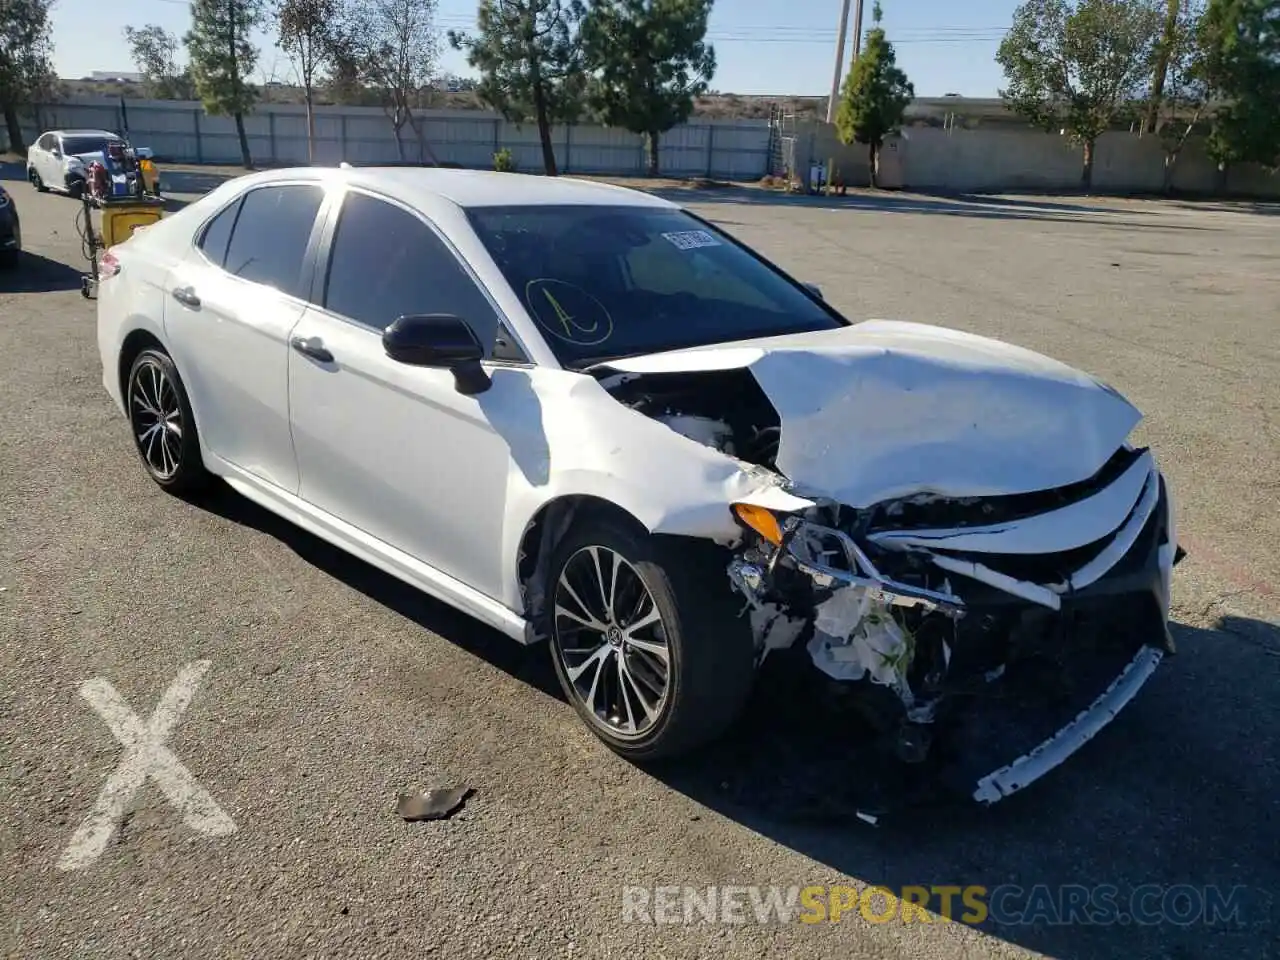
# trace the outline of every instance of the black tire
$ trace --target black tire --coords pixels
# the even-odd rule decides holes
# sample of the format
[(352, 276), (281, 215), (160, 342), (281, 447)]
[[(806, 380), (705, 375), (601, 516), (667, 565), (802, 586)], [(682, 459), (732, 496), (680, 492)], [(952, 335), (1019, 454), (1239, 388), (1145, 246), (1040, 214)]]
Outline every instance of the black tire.
[(135, 448), (146, 471), (160, 487), (175, 495), (188, 495), (203, 491), (208, 485), (210, 476), (203, 463), (195, 420), (183, 383), (171, 358), (160, 349), (145, 349), (134, 359), (125, 386), (125, 401)]
[[(651, 536), (618, 519), (598, 516), (575, 524), (555, 550), (545, 588), (552, 660), (563, 691), (587, 726), (613, 751), (633, 761), (650, 761), (686, 754), (720, 736), (737, 719), (751, 691), (755, 673), (754, 642), (747, 619), (739, 617), (741, 604), (735, 602), (726, 571), (728, 553), (710, 542)], [(616, 617), (607, 617), (602, 588), (597, 590), (594, 609), (576, 611), (618, 627), (622, 640), (580, 625), (558, 611), (578, 604), (565, 600), (582, 592), (580, 581), (573, 594), (559, 593), (562, 574), (573, 584), (585, 564), (600, 560), (602, 575), (616, 590)], [(610, 720), (604, 708), (610, 683), (615, 697), (620, 687), (631, 694), (626, 705), (634, 717), (647, 712), (636, 697), (648, 692), (655, 717), (644, 730), (627, 731), (622, 724), (623, 710), (616, 709), (617, 721)], [(638, 641), (653, 647), (658, 636), (665, 639), (667, 662), (665, 693), (655, 697), (653, 686), (643, 686), (661, 660), (648, 651), (629, 646)], [(653, 607), (640, 600), (628, 616), (621, 613), (633, 603), (626, 591), (633, 574), (647, 592)], [(651, 608), (661, 617), (657, 627), (642, 627), (632, 639), (626, 623), (647, 620)], [(576, 685), (570, 675), (606, 648), (601, 662), (585, 668)], [(614, 580), (612, 569), (615, 556), (625, 561)], [(625, 660), (629, 687), (623, 680), (619, 659)], [(595, 709), (587, 705), (586, 695), (595, 692)], [(592, 655), (582, 653), (596, 644), (600, 640)], [(642, 639), (642, 631), (657, 630)], [(610, 572), (603, 571), (607, 555)]]
[(20, 249), (8, 249), (0, 252), (0, 269), (9, 270), (15, 269), (19, 262), (21, 254)]
[(67, 179), (67, 192), (69, 196), (75, 199), (80, 199), (85, 189), (86, 184), (83, 178), (76, 177)]
[(28, 180), (38, 193), (44, 193), (48, 192), (49, 188), (43, 181), (36, 169), (33, 167), (28, 170)]

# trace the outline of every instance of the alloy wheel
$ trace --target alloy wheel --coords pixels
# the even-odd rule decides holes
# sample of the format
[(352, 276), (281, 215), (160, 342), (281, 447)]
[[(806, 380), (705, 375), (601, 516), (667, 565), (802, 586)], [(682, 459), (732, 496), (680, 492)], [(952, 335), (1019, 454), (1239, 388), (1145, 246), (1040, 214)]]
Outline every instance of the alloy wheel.
[(130, 384), (130, 417), (138, 448), (151, 471), (161, 480), (171, 480), (180, 468), (184, 425), (181, 400), (175, 384), (157, 361), (149, 357), (136, 368)]
[(662, 715), (670, 689), (670, 649), (662, 617), (653, 596), (636, 569), (625, 558), (605, 546), (586, 546), (574, 553), (565, 564), (554, 588), (554, 642), (556, 654), (577, 698), (595, 722), (612, 736), (624, 739), (636, 739), (649, 732)]

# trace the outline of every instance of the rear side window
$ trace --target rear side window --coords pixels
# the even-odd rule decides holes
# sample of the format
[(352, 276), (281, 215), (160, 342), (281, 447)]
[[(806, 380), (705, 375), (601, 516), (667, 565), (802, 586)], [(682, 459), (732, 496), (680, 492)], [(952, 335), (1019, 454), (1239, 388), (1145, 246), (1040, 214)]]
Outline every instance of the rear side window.
[(395, 205), (354, 191), (346, 196), (332, 244), (324, 305), (330, 311), (380, 330), (401, 316), (442, 313), (455, 315), (471, 326), (486, 349), (493, 349), (497, 320), (493, 308), (452, 251), (422, 219)]
[(226, 252), (223, 268), (240, 278), (274, 288), (290, 295), (301, 296), (301, 273), (309, 238), (324, 196), (323, 188), (318, 185), (295, 184), (253, 189), (243, 197)]
[(212, 219), (206, 227), (198, 245), (208, 259), (217, 266), (223, 267), (230, 238), (242, 200), (238, 199)]

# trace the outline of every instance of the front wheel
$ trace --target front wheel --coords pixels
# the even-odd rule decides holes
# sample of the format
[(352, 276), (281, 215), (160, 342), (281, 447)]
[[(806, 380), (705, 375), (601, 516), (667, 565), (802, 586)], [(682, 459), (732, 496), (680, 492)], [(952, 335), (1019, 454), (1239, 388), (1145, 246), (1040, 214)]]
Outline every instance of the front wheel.
[(132, 364), (127, 383), (126, 398), (135, 446), (146, 471), (159, 486), (175, 495), (193, 493), (207, 485), (209, 476), (203, 464), (193, 413), (179, 374), (171, 358), (160, 349), (148, 349), (141, 352)]
[(34, 167), (29, 169), (29, 180), (32, 186), (40, 193), (48, 192), (48, 188), (37, 171)]
[(559, 681), (571, 704), (596, 735), (618, 754), (642, 762), (687, 753), (721, 735), (738, 716), (751, 690), (755, 672), (754, 644), (748, 623), (739, 617), (719, 547), (703, 541), (690, 541), (676, 550), (674, 540), (650, 536), (609, 517), (582, 522), (569, 531), (555, 552), (547, 586), (552, 656)]

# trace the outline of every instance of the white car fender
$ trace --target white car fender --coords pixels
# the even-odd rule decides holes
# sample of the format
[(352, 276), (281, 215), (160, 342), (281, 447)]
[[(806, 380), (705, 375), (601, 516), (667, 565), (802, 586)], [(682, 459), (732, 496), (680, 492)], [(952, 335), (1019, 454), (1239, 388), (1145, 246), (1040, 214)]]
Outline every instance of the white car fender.
[(742, 537), (731, 511), (732, 502), (753, 502), (781, 511), (804, 510), (814, 502), (788, 493), (781, 476), (727, 456), (619, 403), (593, 377), (565, 371), (538, 370), (532, 379), (538, 402), (521, 425), (507, 424), (500, 431), (512, 445), (512, 470), (508, 485), (503, 554), (510, 577), (507, 602), (520, 610), (519, 560), (531, 527), (551, 503), (578, 496), (601, 499), (624, 511), (651, 533), (682, 535), (733, 545)]

